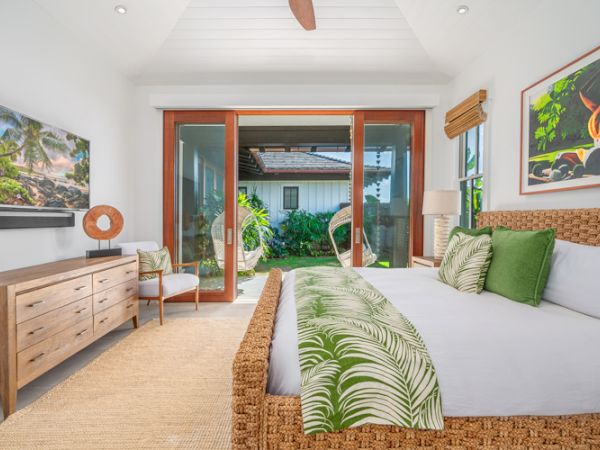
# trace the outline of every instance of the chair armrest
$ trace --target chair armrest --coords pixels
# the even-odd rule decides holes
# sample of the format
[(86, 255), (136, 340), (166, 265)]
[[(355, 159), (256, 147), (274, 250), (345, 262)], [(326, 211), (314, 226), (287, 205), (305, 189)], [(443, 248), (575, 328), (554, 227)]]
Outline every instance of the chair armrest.
[(149, 271), (139, 272), (139, 276), (140, 275), (156, 274), (160, 277), (162, 277), (163, 269), (156, 269), (158, 270), (153, 270)]
[(163, 297), (163, 269), (158, 269), (156, 270), (140, 272), (139, 271), (139, 275), (156, 274), (158, 275), (158, 279), (159, 297)]
[(173, 268), (180, 267), (194, 267), (194, 272), (196, 276), (199, 276), (199, 261), (193, 261), (195, 262), (184, 263), (180, 263), (172, 264)]

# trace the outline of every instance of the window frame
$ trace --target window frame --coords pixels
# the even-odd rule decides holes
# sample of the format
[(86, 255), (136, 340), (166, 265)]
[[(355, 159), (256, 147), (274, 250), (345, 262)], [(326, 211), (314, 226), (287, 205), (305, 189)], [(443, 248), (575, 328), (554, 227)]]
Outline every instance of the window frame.
[[(282, 193), (282, 204), (283, 210), (290, 211), (299, 209), (299, 186), (283, 186)], [(292, 208), (289, 204), (286, 208), (286, 191), (288, 190), (292, 190), (290, 191), (295, 192), (295, 202), (296, 206)], [(290, 197), (290, 201), (291, 203), (291, 199)]]
[[(463, 204), (464, 200), (463, 183), (471, 186), (469, 208), (469, 215), (461, 214), (460, 219), (460, 225), (467, 228), (477, 228), (476, 218), (473, 211), (474, 186), (475, 180), (481, 180), (481, 190), (482, 192), (479, 211), (483, 211), (483, 204), (485, 196), (484, 184), (485, 176), (486, 145), (485, 138), (485, 128), (483, 122), (461, 134), (459, 138), (459, 161), (458, 181), (461, 201), (461, 213), (464, 208)], [(475, 156), (474, 173), (467, 175), (466, 162), (467, 164), (467, 151), (468, 133), (474, 131), (475, 135), (475, 147), (474, 152)]]

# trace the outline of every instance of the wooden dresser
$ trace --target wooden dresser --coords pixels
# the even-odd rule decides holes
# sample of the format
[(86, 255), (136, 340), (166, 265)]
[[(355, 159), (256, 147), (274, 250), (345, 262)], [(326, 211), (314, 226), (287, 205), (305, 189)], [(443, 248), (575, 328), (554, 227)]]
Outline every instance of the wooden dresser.
[(77, 258), (4, 272), (0, 273), (0, 394), (5, 418), (16, 410), (16, 391), (126, 321), (132, 318), (133, 326), (137, 328), (139, 306), (137, 289), (138, 269), (137, 256), (118, 256), (92, 259)]

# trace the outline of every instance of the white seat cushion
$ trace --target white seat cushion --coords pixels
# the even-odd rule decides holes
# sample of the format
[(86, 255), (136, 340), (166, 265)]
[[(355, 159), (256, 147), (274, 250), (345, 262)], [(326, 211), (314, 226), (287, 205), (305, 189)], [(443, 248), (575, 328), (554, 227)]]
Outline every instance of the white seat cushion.
[(123, 255), (137, 255), (137, 250), (148, 251), (156, 251), (160, 249), (159, 245), (153, 241), (140, 241), (138, 242), (120, 243), (119, 246), (122, 250)]
[[(167, 298), (177, 294), (195, 289), (199, 282), (199, 278), (193, 274), (181, 273), (175, 273), (163, 276), (163, 297)], [(139, 298), (156, 297), (159, 295), (158, 283), (159, 277), (148, 280), (140, 281), (139, 284)]]

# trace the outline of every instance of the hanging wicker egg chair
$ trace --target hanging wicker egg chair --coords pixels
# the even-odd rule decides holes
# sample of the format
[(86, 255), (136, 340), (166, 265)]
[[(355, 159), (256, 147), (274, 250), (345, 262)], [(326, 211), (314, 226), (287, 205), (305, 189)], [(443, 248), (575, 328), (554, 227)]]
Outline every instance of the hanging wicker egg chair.
[[(352, 223), (352, 211), (350, 206), (348, 206), (335, 213), (330, 222), (328, 228), (330, 240), (340, 263), (344, 268), (352, 267), (352, 249), (347, 250), (340, 253), (334, 237), (334, 231), (342, 226)], [(362, 266), (365, 267), (375, 263), (377, 259), (377, 255), (373, 253), (366, 235), (363, 229), (363, 251)]]
[[(254, 224), (258, 226), (258, 220), (251, 210), (242, 206), (238, 206), (237, 211), (237, 272), (253, 270), (263, 254), (263, 242), (262, 237), (259, 232), (260, 243), (255, 249), (249, 250), (244, 250), (243, 236), (244, 230), (249, 226)], [(225, 246), (226, 236), (224, 223), (225, 215), (222, 213), (215, 218), (211, 227), (211, 232), (215, 254), (215, 258), (220, 269), (225, 268)]]

